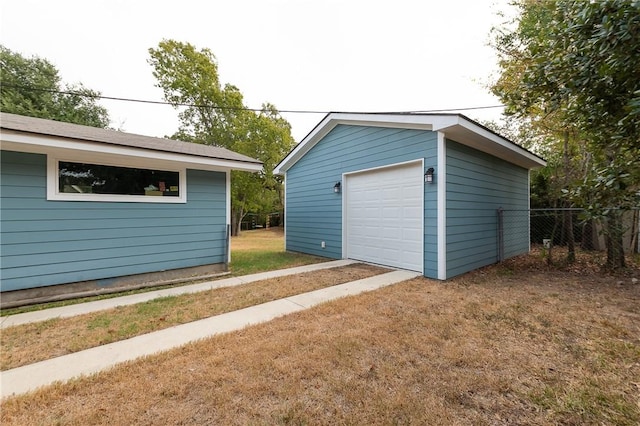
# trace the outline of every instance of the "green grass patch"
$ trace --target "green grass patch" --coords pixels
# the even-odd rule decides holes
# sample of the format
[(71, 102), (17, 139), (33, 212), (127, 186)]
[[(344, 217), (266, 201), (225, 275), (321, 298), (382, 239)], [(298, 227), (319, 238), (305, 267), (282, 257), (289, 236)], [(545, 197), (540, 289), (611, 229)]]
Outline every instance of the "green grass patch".
[(625, 398), (623, 394), (606, 391), (611, 386), (606, 383), (600, 383), (597, 379), (589, 378), (576, 384), (558, 383), (552, 386), (548, 385), (531, 393), (529, 397), (531, 402), (550, 413), (551, 418), (565, 418), (574, 419), (575, 423), (596, 424), (598, 419), (606, 418), (610, 420), (611, 424), (624, 425), (636, 425), (640, 419), (637, 408), (632, 402)]
[(109, 328), (113, 321), (113, 315), (101, 315), (91, 319), (87, 323), (87, 330), (92, 330)]
[(232, 261), (230, 265), (230, 270), (233, 276), (238, 276), (245, 275), (268, 271), (281, 269), (327, 261), (328, 259), (305, 254), (280, 251), (275, 252), (258, 250), (252, 250), (232, 253)]

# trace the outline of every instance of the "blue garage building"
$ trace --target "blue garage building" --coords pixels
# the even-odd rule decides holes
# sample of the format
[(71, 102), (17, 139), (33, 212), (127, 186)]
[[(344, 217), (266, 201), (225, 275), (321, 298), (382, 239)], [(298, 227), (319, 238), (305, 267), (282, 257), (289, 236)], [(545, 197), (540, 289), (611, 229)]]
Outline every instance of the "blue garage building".
[[(529, 209), (529, 169), (545, 165), (545, 160), (460, 114), (394, 114), (330, 113), (279, 163), (274, 172), (285, 176), (285, 249), (338, 259), (347, 258), (421, 272), (424, 276), (443, 280), (498, 261), (497, 209)], [(512, 228), (502, 247), (504, 258), (527, 252), (529, 248), (529, 225), (525, 221)]]

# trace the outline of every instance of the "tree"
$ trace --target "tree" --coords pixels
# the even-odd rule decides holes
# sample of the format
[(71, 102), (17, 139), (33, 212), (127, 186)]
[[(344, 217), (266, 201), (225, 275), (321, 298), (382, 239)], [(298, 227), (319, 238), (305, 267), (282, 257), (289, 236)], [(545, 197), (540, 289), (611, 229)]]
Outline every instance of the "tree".
[(179, 110), (180, 128), (173, 137), (183, 140), (224, 147), (260, 160), (264, 163), (263, 172), (256, 174), (237, 171), (232, 172), (231, 188), (232, 202), (232, 235), (239, 235), (242, 220), (248, 212), (271, 212), (281, 208), (281, 181), (271, 173), (276, 164), (294, 145), (289, 123), (283, 119), (272, 104), (264, 104), (261, 111), (256, 113), (245, 106), (239, 89), (231, 84), (222, 85), (219, 79), (217, 60), (211, 50), (205, 48), (198, 51), (193, 45), (172, 40), (162, 40), (156, 49), (149, 49), (150, 57), (149, 62), (154, 68), (153, 75), (158, 81), (157, 86), (163, 89), (165, 100)]
[(505, 104), (507, 113), (522, 117), (531, 117), (540, 122), (555, 121), (554, 126), (566, 136), (577, 135), (583, 148), (589, 154), (590, 164), (582, 181), (563, 189), (571, 200), (586, 205), (589, 217), (603, 222), (607, 244), (607, 267), (616, 268), (625, 266), (622, 238), (621, 211), (640, 204), (639, 195), (640, 169), (636, 164), (640, 151), (640, 2), (628, 0), (606, 0), (595, 2), (576, 0), (543, 1), (533, 0), (516, 0), (515, 4), (519, 11), (514, 28), (501, 29), (494, 44), (498, 52), (501, 74), (493, 89)]
[(253, 113), (249, 115), (244, 140), (241, 144), (234, 144), (235, 150), (249, 156), (260, 159), (263, 163), (263, 171), (259, 174), (237, 171), (232, 172), (232, 227), (233, 235), (239, 235), (241, 221), (248, 212), (269, 213), (282, 210), (283, 206), (283, 199), (282, 182), (280, 177), (273, 175), (272, 171), (280, 160), (286, 155), (293, 146), (290, 124), (280, 116), (276, 108), (270, 104), (264, 104), (261, 111), (257, 114)]
[(57, 69), (48, 60), (37, 57), (26, 58), (18, 53), (13, 52), (4, 46), (0, 46), (0, 110), (4, 112), (49, 119), (104, 128), (108, 126), (110, 122), (107, 109), (96, 103), (100, 93), (86, 88), (81, 83), (63, 86)]

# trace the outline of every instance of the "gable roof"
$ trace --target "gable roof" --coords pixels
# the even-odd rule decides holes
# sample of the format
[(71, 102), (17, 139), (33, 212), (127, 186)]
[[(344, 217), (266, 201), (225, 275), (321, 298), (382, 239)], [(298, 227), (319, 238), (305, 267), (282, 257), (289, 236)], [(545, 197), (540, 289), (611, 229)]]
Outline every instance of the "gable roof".
[(361, 126), (384, 127), (436, 131), (444, 133), (446, 138), (505, 160), (528, 169), (545, 166), (546, 162), (540, 157), (461, 114), (428, 114), (406, 113), (347, 113), (333, 112), (326, 115), (323, 120), (274, 168), (274, 174), (283, 174), (290, 168), (333, 129), (340, 124)]
[(251, 171), (262, 171), (262, 162), (253, 158), (232, 151), (225, 148), (169, 139), (153, 137), (57, 121), (5, 113), (0, 113), (1, 140), (3, 149), (26, 150), (30, 152), (70, 151), (74, 150), (122, 156), (130, 156), (182, 163), (195, 167), (199, 165), (205, 168), (217, 167)]

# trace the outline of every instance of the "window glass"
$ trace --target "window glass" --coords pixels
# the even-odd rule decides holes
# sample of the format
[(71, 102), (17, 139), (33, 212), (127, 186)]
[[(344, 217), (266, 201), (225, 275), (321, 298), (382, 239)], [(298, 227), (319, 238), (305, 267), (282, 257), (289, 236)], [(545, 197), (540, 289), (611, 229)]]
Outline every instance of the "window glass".
[(179, 197), (179, 172), (133, 168), (82, 163), (60, 161), (58, 166), (59, 188), (59, 193), (75, 193), (150, 196), (160, 196)]

